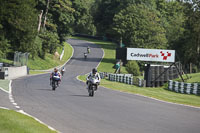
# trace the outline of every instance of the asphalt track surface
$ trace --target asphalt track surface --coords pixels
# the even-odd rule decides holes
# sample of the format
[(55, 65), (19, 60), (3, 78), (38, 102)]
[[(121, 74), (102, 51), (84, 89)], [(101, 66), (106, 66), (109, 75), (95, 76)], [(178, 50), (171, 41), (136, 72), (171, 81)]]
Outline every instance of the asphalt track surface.
[[(65, 67), (66, 68), (66, 72), (63, 78), (60, 86), (56, 91), (52, 91), (49, 82), (49, 74), (40, 75), (20, 78), (13, 81), (12, 85), (13, 91), (12, 89), (13, 96), (18, 105), (26, 112), (32, 115), (61, 132), (66, 133), (200, 133), (200, 109), (171, 104), (166, 103), (143, 97), (130, 94), (123, 93), (100, 87), (93, 97), (88, 97), (85, 83), (81, 82), (76, 79), (77, 75), (88, 73), (93, 67), (97, 66), (103, 54), (103, 51), (95, 45), (79, 40), (71, 39), (67, 41), (74, 47), (74, 54), (72, 58)], [(91, 51), (87, 60), (83, 60), (83, 53), (86, 52), (86, 48), (89, 44)]]

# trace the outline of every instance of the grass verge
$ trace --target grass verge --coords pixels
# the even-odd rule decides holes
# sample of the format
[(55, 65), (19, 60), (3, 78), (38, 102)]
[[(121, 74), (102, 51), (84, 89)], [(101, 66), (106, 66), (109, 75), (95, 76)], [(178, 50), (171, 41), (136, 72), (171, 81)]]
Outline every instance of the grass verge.
[[(193, 73), (191, 74), (187, 74), (187, 76), (185, 75), (183, 75), (184, 82), (189, 83), (200, 83), (200, 73)], [(177, 79), (175, 80), (181, 82), (182, 82), (181, 78)], [(188, 78), (189, 76), (189, 80)]]
[(42, 74), (46, 73), (48, 72), (34, 70), (30, 70), (29, 73), (29, 75)]
[[(182, 104), (190, 105), (200, 107), (200, 96), (190, 95), (186, 94), (182, 94), (170, 91), (166, 89), (168, 87), (167, 86), (155, 88), (149, 87), (139, 87), (122, 83), (114, 82), (104, 79), (102, 79), (101, 84), (101, 86), (115, 90), (119, 90), (119, 91), (142, 95), (158, 99), (165, 101)], [(101, 46), (104, 50), (105, 54), (104, 58), (100, 64), (98, 68), (99, 71), (105, 72), (109, 72), (113, 73), (114, 71), (115, 70), (111, 67), (114, 65), (115, 61), (115, 51), (116, 45), (110, 42), (101, 41), (97, 40), (84, 38), (80, 37), (73, 37), (76, 39), (84, 40), (89, 41)], [(187, 81), (199, 81), (200, 79), (198, 75), (194, 74), (190, 80)], [(82, 75), (78, 77), (80, 80), (85, 81), (86, 77), (86, 75)], [(122, 69), (122, 73), (127, 73), (124, 67)]]
[[(34, 61), (33, 59), (29, 59), (28, 63), (28, 67), (32, 70), (44, 70), (52, 68), (63, 64), (71, 57), (73, 49), (72, 48), (69, 44), (65, 42), (64, 44), (64, 48), (65, 50), (64, 55), (61, 61), (60, 62), (59, 58), (54, 57), (54, 55), (48, 54), (46, 54), (45, 60), (38, 57), (35, 57)], [(62, 50), (58, 49), (58, 52), (61, 53), (60, 51)]]
[(56, 133), (56, 132), (51, 130), (47, 127), (45, 125), (41, 124), (32, 118), (28, 116), (22, 114), (15, 111), (11, 110), (0, 109), (0, 131), (3, 133), (36, 133)]
[(2, 59), (1, 57), (0, 62), (8, 63), (9, 64), (13, 64), (13, 61), (6, 59)]
[(10, 80), (0, 80), (0, 87), (5, 90), (8, 91), (9, 91), (9, 86)]
[[(164, 88), (167, 88), (167, 86), (161, 87), (151, 88), (153, 87), (138, 87), (134, 85), (130, 85), (122, 83), (117, 82), (113, 82), (106, 79), (102, 79), (100, 84), (101, 86), (115, 90), (136, 94), (144, 95), (145, 96), (154, 98), (165, 101), (182, 104), (190, 105), (200, 107), (200, 96), (184, 94), (182, 94), (170, 91)], [(77, 78), (85, 82), (86, 80), (86, 75), (82, 75)]]

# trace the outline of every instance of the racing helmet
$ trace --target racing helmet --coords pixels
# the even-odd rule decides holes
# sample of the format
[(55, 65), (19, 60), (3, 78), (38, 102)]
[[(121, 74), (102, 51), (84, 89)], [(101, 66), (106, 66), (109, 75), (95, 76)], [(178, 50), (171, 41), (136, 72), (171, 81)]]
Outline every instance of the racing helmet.
[(54, 68), (54, 72), (58, 72), (58, 69), (56, 68)]
[(96, 74), (97, 73), (97, 69), (95, 68), (93, 68), (92, 71), (93, 74)]

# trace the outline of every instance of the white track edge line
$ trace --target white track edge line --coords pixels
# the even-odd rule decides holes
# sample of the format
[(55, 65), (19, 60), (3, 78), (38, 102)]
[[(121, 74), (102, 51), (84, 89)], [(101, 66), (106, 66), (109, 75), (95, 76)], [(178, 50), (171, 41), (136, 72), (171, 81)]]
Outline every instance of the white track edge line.
[[(31, 117), (40, 123), (44, 125), (50, 129), (50, 130), (54, 131), (59, 132), (59, 131), (52, 127), (43, 122), (37, 118), (27, 113), (22, 110), (17, 110), (17, 112), (21, 113), (30, 117)], [(9, 92), (9, 96), (10, 102), (16, 107), (14, 108), (20, 109), (20, 105), (19, 107), (16, 102), (15, 102), (13, 97), (12, 94), (12, 88), (11, 83), (12, 85), (12, 80), (10, 80), (9, 89), (10, 89)]]
[(0, 87), (0, 91), (1, 90), (4, 92), (8, 93), (10, 92)]
[(9, 108), (0, 106), (0, 110), (1, 109), (11, 110)]

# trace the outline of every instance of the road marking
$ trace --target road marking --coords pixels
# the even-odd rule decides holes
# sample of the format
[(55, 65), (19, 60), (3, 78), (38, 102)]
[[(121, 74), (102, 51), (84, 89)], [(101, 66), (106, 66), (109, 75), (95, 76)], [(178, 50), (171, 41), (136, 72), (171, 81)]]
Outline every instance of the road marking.
[[(11, 79), (9, 86), (9, 98), (10, 102), (14, 105), (17, 110), (17, 112), (21, 113), (30, 117), (31, 117), (40, 123), (46, 126), (51, 130), (54, 131), (59, 132), (59, 131), (48, 125), (37, 118), (27, 113), (20, 109), (20, 105), (19, 107), (16, 102), (14, 100), (12, 93), (12, 88), (11, 83), (12, 85), (12, 81)], [(10, 109), (2, 107), (0, 107), (1, 108), (10, 110)]]
[(1, 109), (11, 110), (8, 108), (0, 106)]
[(12, 104), (16, 106), (17, 106), (17, 103), (13, 102)]
[(5, 92), (8, 93), (10, 92), (0, 87), (0, 91), (1, 90)]
[(40, 123), (46, 126), (51, 130), (58, 132), (59, 132), (59, 131), (48, 125), (43, 122), (37, 118), (27, 113), (22, 110), (18, 110), (17, 112), (21, 113), (28, 116), (33, 118)]

